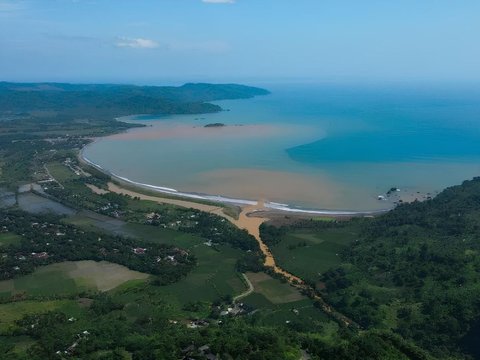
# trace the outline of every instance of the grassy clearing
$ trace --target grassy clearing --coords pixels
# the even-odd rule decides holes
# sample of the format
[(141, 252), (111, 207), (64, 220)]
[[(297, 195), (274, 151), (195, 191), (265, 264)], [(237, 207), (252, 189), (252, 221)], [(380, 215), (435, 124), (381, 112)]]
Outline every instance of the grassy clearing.
[(312, 230), (304, 229), (291, 231), (284, 236), (279, 244), (275, 245), (271, 249), (279, 265), (296, 275), (307, 280), (315, 282), (320, 274), (341, 263), (339, 253), (346, 248), (357, 238), (358, 228), (353, 226), (341, 228), (334, 228), (322, 230)]
[(262, 295), (270, 302), (274, 304), (280, 304), (293, 302), (305, 299), (305, 297), (298, 292), (299, 291), (286, 283), (281, 282), (264, 273), (246, 273), (247, 276), (251, 282), (254, 287), (254, 292)]
[(23, 293), (32, 296), (44, 296), (76, 294), (81, 292), (90, 290), (97, 291), (106, 291), (114, 288), (126, 282), (133, 280), (145, 280), (149, 275), (130, 270), (123, 266), (106, 262), (82, 261), (76, 262), (66, 262), (44, 266), (37, 269), (34, 273), (11, 280), (0, 281), (0, 297), (10, 297), (16, 294)]
[(304, 300), (282, 305), (263, 313), (263, 322), (268, 325), (279, 326), (283, 325), (294, 324), (297, 326), (306, 328), (313, 332), (321, 332), (326, 324), (332, 325), (330, 323), (337, 324), (331, 320), (320, 310), (315, 307), (310, 299), (306, 299)]
[(255, 314), (259, 323), (274, 326), (285, 326), (309, 332), (314, 332), (320, 337), (327, 338), (335, 336), (339, 326), (319, 309), (315, 307), (312, 300), (303, 296), (295, 289), (290, 286), (262, 273), (253, 274), (249, 272), (248, 276), (256, 290), (241, 301), (260, 311)]
[(4, 304), (0, 304), (0, 335), (6, 331), (13, 325), (15, 321), (21, 319), (23, 316), (36, 313), (42, 313), (55, 310), (59, 310), (70, 316), (79, 317), (83, 311), (82, 309), (76, 300), (54, 300), (50, 301), (23, 301)]
[(87, 210), (83, 210), (74, 215), (70, 216), (63, 221), (82, 228), (88, 231), (99, 231), (99, 230), (118, 235), (129, 235), (129, 231), (123, 230), (126, 224), (124, 221), (116, 219)]
[(69, 294), (88, 289), (87, 287), (78, 285), (74, 280), (68, 276), (68, 271), (70, 271), (70, 266), (68, 266), (66, 270), (62, 264), (54, 264), (39, 268), (33, 273), (13, 280), (14, 293), (25, 293), (32, 296), (37, 296), (59, 294)]
[(73, 171), (63, 164), (59, 162), (51, 162), (46, 165), (50, 173), (58, 182), (62, 183), (66, 180), (70, 180), (78, 178), (79, 176), (74, 173)]
[(21, 238), (22, 237), (18, 235), (13, 233), (1, 233), (0, 236), (0, 249), (7, 246), (20, 243)]
[(14, 346), (14, 348), (12, 352), (16, 354), (24, 354), (27, 349), (35, 343), (34, 339), (28, 336), (4, 336), (0, 335), (0, 347), (5, 345), (8, 349), (10, 346)]
[(99, 262), (91, 261), (80, 261), (72, 263), (73, 267), (67, 274), (73, 279), (74, 279), (78, 286), (80, 284), (89, 288), (93, 288), (102, 291), (108, 291), (120, 285), (133, 280), (137, 280), (141, 281), (147, 279), (150, 275), (140, 272), (131, 270), (124, 266), (104, 261)]

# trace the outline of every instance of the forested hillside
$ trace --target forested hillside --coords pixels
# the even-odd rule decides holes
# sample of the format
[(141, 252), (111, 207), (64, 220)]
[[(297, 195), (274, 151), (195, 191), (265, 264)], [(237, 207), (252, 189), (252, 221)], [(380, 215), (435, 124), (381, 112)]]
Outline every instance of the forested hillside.
[(480, 316), (480, 177), (445, 190), (433, 200), (402, 205), (387, 214), (365, 224), (359, 237), (348, 250), (343, 253), (343, 265), (325, 273), (322, 278), (325, 285), (324, 295), (331, 304), (356, 320), (365, 328), (390, 329), (430, 351), (435, 357), (440, 358), (465, 350), (479, 356), (478, 342), (473, 341)]
[(217, 100), (247, 98), (268, 94), (268, 91), (258, 88), (232, 84), (186, 84), (179, 87), (163, 86), (103, 85), (82, 85), (55, 83), (13, 83), (1, 82), (0, 87), (0, 113), (27, 113), (38, 116), (40, 111), (50, 111), (49, 115), (60, 114), (66, 117), (79, 117), (84, 116), (88, 118), (94, 116), (118, 116), (136, 114), (179, 114), (208, 113), (222, 111), (221, 107), (207, 102)]

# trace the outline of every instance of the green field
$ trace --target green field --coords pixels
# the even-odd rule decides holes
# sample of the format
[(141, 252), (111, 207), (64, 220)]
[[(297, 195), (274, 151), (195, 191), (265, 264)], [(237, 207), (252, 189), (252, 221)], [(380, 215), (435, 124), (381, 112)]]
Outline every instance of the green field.
[(83, 210), (63, 220), (66, 222), (72, 224), (78, 227), (81, 227), (88, 231), (102, 231), (113, 234), (124, 235), (129, 235), (129, 232), (125, 230), (126, 223), (124, 221), (116, 219), (87, 210)]
[(25, 294), (29, 296), (44, 296), (78, 294), (83, 291), (107, 291), (126, 282), (133, 280), (141, 280), (146, 279), (149, 275), (130, 270), (123, 266), (106, 262), (82, 261), (75, 262), (66, 262), (48, 265), (37, 269), (31, 274), (14, 279), (0, 282), (0, 297), (10, 297), (16, 294)]
[(21, 239), (21, 236), (11, 233), (1, 233), (0, 236), (0, 249), (3, 247), (10, 245), (19, 243)]
[(27, 349), (35, 343), (34, 339), (28, 336), (14, 336), (16, 337), (4, 336), (0, 335), (0, 347), (4, 346), (8, 348), (13, 345), (13, 350), (11, 351), (15, 354), (24, 354)]
[(124, 231), (132, 236), (139, 237), (147, 241), (175, 245), (189, 250), (197, 257), (197, 266), (188, 274), (186, 278), (174, 284), (156, 288), (156, 293), (164, 298), (168, 298), (177, 303), (183, 304), (192, 301), (213, 301), (224, 295), (237, 295), (247, 289), (235, 268), (236, 261), (241, 256), (242, 252), (227, 246), (210, 247), (204, 244), (206, 240), (197, 236), (151, 226), (132, 224), (125, 225)]
[[(218, 300), (226, 295), (234, 296), (244, 291), (245, 287), (238, 274), (234, 271), (235, 259), (234, 254), (230, 253), (231, 249), (222, 248), (221, 253), (205, 252), (205, 255), (211, 257), (212, 262), (201, 260), (196, 268), (183, 279), (176, 283), (165, 286), (142, 285), (132, 286), (127, 285), (119, 287), (113, 291), (113, 295), (121, 302), (127, 304), (126, 310), (129, 315), (136, 318), (148, 313), (152, 307), (152, 298), (157, 302), (168, 304), (170, 317), (181, 319), (188, 317), (196, 317), (203, 318), (209, 315), (211, 302)], [(200, 304), (198, 310), (189, 310), (184, 307), (192, 303)]]
[(3, 345), (14, 345), (14, 353), (22, 353), (32, 345), (34, 344), (34, 340), (28, 336), (12, 336), (16, 327), (15, 322), (28, 315), (45, 313), (51, 311), (61, 311), (68, 317), (80, 318), (84, 316), (86, 309), (78, 300), (57, 300), (41, 301), (37, 301), (22, 301), (0, 304), (0, 347)]
[(294, 288), (288, 284), (275, 279), (264, 273), (246, 273), (254, 288), (254, 292), (240, 301), (255, 309), (262, 310), (259, 312), (254, 312), (258, 322), (266, 325), (294, 327), (309, 332), (316, 332), (317, 336), (326, 338), (333, 337), (338, 329), (337, 324), (326, 316), (321, 310), (315, 307), (312, 300), (302, 295)]
[(58, 162), (51, 162), (46, 165), (50, 173), (57, 181), (61, 183), (65, 181), (65, 180), (69, 180), (78, 178), (79, 176), (77, 175), (69, 168), (62, 163)]
[[(107, 231), (122, 235), (141, 239), (145, 241), (178, 246), (192, 252), (197, 257), (197, 265), (186, 277), (177, 283), (161, 287), (151, 287), (156, 295), (166, 299), (180, 306), (190, 301), (213, 301), (224, 295), (237, 295), (245, 291), (246, 287), (235, 268), (236, 261), (242, 255), (242, 251), (226, 246), (209, 247), (203, 243), (207, 241), (199, 236), (153, 226), (127, 223), (102, 216), (86, 216), (81, 213), (68, 219), (68, 221), (89, 230)], [(103, 218), (112, 220), (107, 225)]]
[(279, 265), (288, 271), (304, 279), (315, 282), (320, 274), (332, 267), (341, 264), (339, 253), (351, 244), (358, 237), (358, 228), (353, 225), (345, 227), (316, 230), (304, 229), (291, 231), (284, 235), (279, 243), (271, 248), (272, 251)]
[(50, 301), (25, 301), (0, 304), (0, 335), (4, 333), (17, 320), (21, 319), (23, 316), (36, 313), (44, 313), (49, 311), (58, 310), (62, 311), (70, 317), (79, 317), (83, 311), (81, 305), (75, 300), (54, 300)]
[(246, 273), (247, 276), (251, 282), (254, 288), (254, 292), (263, 295), (267, 300), (273, 304), (289, 303), (305, 299), (305, 297), (299, 293), (299, 291), (288, 284), (275, 279), (268, 275), (264, 273)]

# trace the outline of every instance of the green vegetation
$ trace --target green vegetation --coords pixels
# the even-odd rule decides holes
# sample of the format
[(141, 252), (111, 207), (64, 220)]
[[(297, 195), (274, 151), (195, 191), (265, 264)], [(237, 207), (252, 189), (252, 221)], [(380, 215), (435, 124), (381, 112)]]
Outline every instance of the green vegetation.
[[(229, 244), (236, 248), (258, 252), (258, 242), (244, 230), (240, 230), (228, 221), (220, 216), (199, 211), (194, 209), (182, 208), (177, 206), (165, 204), (159, 204), (153, 201), (142, 200), (125, 195), (116, 194), (111, 192), (101, 195), (93, 193), (85, 184), (91, 184), (101, 188), (106, 188), (106, 179), (102, 179), (89, 173), (77, 175), (63, 163), (56, 161), (47, 164), (50, 173), (60, 184), (51, 184), (45, 191), (56, 199), (73, 208), (91, 210), (97, 213), (127, 221), (133, 223), (146, 224), (164, 229), (176, 230), (197, 235), (210, 240), (213, 244)], [(72, 167), (79, 167), (75, 160), (70, 159), (67, 164)], [(235, 215), (232, 207), (231, 214)]]
[(57, 295), (64, 296), (74, 294), (78, 294), (90, 291), (104, 291), (109, 290), (131, 280), (148, 279), (148, 275), (130, 270), (123, 266), (107, 262), (81, 261), (69, 262), (57, 263), (41, 267), (35, 270), (32, 274), (9, 280), (0, 281), (0, 297), (5, 298), (12, 298), (20, 295), (28, 297), (44, 296), (49, 297)]
[(21, 239), (21, 236), (17, 235), (18, 234), (6, 233), (1, 233), (0, 236), (0, 248), (19, 243)]
[(68, 300), (53, 300), (43, 301), (39, 300), (35, 301), (22, 301), (0, 304), (0, 330), (3, 334), (8, 333), (12, 326), (14, 326), (15, 322), (19, 320), (24, 316), (38, 313), (42, 313), (55, 310), (61, 311), (71, 316), (81, 316), (82, 309), (78, 301), (66, 299)]
[(183, 305), (190, 301), (211, 302), (221, 297), (237, 295), (245, 290), (245, 286), (236, 271), (236, 261), (243, 254), (240, 250), (234, 249), (229, 246), (209, 246), (205, 244), (206, 240), (190, 234), (183, 234), (175, 231), (143, 225), (129, 224), (126, 228), (129, 234), (156, 243), (179, 246), (188, 250), (195, 256), (197, 263), (193, 270), (183, 279), (176, 283), (156, 289), (156, 293), (163, 298), (169, 298), (171, 302)]
[(86, 290), (86, 287), (80, 286), (76, 284), (75, 280), (69, 277), (66, 272), (59, 269), (58, 264), (54, 264), (38, 268), (34, 273), (11, 280), (5, 280), (0, 282), (0, 295), (5, 299), (12, 298), (16, 298), (20, 296), (46, 296), (63, 295), (77, 293)]
[(325, 294), (331, 303), (358, 320), (363, 326), (372, 327), (390, 328), (406, 338), (414, 340), (439, 358), (458, 351), (461, 341), (480, 318), (480, 310), (478, 306), (480, 259), (477, 254), (480, 250), (480, 177), (461, 185), (449, 188), (432, 200), (421, 203), (417, 202), (402, 206), (370, 223), (363, 229), (361, 238), (344, 255), (345, 264), (324, 274), (322, 279), (326, 285)]
[[(255, 293), (260, 294), (267, 299), (270, 303), (275, 304), (289, 303), (301, 300), (305, 298), (299, 291), (291, 286), (287, 283), (283, 283), (276, 279), (275, 279), (264, 273), (247, 273), (247, 277), (251, 282), (254, 288)], [(248, 302), (248, 298), (246, 298), (245, 302)]]
[(234, 84), (215, 85), (207, 84), (189, 84), (179, 87), (143, 87), (124, 85), (83, 85), (52, 83), (31, 83), (25, 84), (0, 82), (0, 165), (0, 185), (12, 188), (23, 181), (41, 180), (38, 175), (44, 173), (43, 164), (47, 161), (60, 157), (75, 156), (77, 151), (91, 141), (91, 137), (108, 135), (142, 125), (116, 121), (117, 116), (136, 114), (178, 114), (205, 113), (221, 111), (221, 107), (205, 102), (215, 100), (245, 98), (267, 94), (266, 90)]
[(479, 357), (478, 347), (472, 340), (478, 333), (480, 314), (478, 299), (480, 295), (480, 263), (478, 255), (480, 251), (480, 177), (444, 191), (432, 200), (402, 205), (378, 218), (329, 223), (312, 221), (281, 228), (262, 227), (262, 236), (270, 243), (279, 263), (289, 270), (316, 284), (322, 295), (335, 309), (345, 314), (365, 328), (391, 332), (426, 349), (436, 358), (451, 358), (464, 357), (466, 352)]
[(70, 225), (62, 223), (59, 218), (53, 215), (32, 215), (21, 211), (4, 210), (0, 212), (0, 226), (5, 233), (23, 234), (19, 244), (12, 244), (2, 249), (2, 256), (0, 260), (0, 279), (9, 279), (17, 276), (31, 273), (38, 266), (66, 261), (89, 260), (100, 261), (104, 260), (123, 265), (131, 269), (156, 275), (155, 281), (162, 284), (171, 283), (186, 275), (193, 267), (195, 263), (195, 257), (186, 250), (173, 246), (142, 241), (124, 237), (108, 235), (99, 236), (96, 232), (84, 231)]
[(186, 84), (180, 87), (169, 87), (118, 85), (81, 85), (54, 83), (42, 84), (20, 84), (2, 82), (0, 86), (0, 111), (12, 116), (17, 120), (26, 113), (52, 117), (61, 116), (69, 118), (76, 117), (115, 117), (134, 114), (189, 114), (217, 112), (221, 110), (220, 106), (206, 103), (206, 101), (245, 98), (268, 94), (266, 90), (234, 84)]
[(270, 248), (279, 265), (308, 282), (314, 284), (318, 282), (319, 275), (342, 262), (341, 253), (348, 248), (349, 248), (359, 235), (360, 227), (357, 221), (347, 222), (336, 222), (332, 221), (326, 222), (305, 221), (290, 227), (277, 228), (263, 223), (261, 230), (261, 236), (266, 242), (270, 244)]
[[(218, 111), (218, 107), (205, 102), (221, 99), (249, 97), (266, 93), (262, 90), (234, 85), (188, 84), (178, 88), (101, 85), (29, 84), (0, 83), (0, 194), (14, 201), (0, 209), (0, 306), (0, 359), (212, 359), (376, 359), (456, 359), (479, 358), (480, 299), (480, 178), (446, 190), (433, 200), (401, 206), (380, 218), (343, 221), (320, 217), (277, 228), (264, 223), (259, 230), (280, 266), (304, 279), (307, 285), (299, 291), (278, 276), (267, 276), (256, 240), (221, 217), (197, 211), (111, 193), (95, 194), (87, 185), (106, 190), (111, 177), (77, 162), (78, 151), (90, 141), (89, 137), (116, 133), (136, 125), (116, 121), (113, 117), (138, 112), (184, 113)], [(248, 289), (240, 272), (247, 272), (255, 290), (237, 301), (232, 299)], [(346, 315), (362, 328), (347, 324), (333, 313)], [(335, 310), (325, 311), (321, 297)], [(235, 217), (238, 209), (226, 209)]]

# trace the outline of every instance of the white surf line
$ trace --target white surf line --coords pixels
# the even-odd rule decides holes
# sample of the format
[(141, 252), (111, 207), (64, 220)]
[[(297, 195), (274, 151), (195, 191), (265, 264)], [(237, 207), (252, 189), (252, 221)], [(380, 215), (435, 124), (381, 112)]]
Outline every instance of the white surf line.
[(255, 205), (258, 203), (255, 201), (224, 197), (215, 195), (199, 194), (184, 192), (180, 192), (175, 189), (152, 185), (133, 181), (125, 177), (122, 177), (114, 173), (109, 173), (114, 177), (130, 184), (141, 187), (149, 189), (160, 193), (172, 195), (187, 198), (199, 200), (204, 200), (221, 203), (230, 203), (240, 205)]
[(291, 208), (289, 205), (270, 202), (265, 202), (265, 208), (287, 212), (323, 215), (343, 215), (347, 216), (358, 215), (371, 215), (383, 213), (390, 211), (392, 209), (385, 209), (366, 211), (361, 211), (339, 210), (314, 210), (295, 208)]
[(159, 193), (171, 195), (183, 198), (187, 198), (191, 199), (209, 201), (220, 203), (229, 203), (239, 205), (257, 205), (257, 201), (225, 197), (224, 196), (203, 194), (198, 194), (186, 192), (181, 192), (175, 189), (171, 188), (153, 185), (134, 181), (125, 177), (116, 174), (105, 169), (87, 158), (80, 152), (81, 159), (87, 163), (91, 166), (94, 167), (100, 171), (109, 175), (116, 179), (138, 187), (154, 191)]
[[(137, 182), (121, 176), (107, 170), (85, 157), (82, 149), (79, 154), (80, 158), (87, 163), (98, 170), (111, 176), (116, 179), (138, 187), (154, 191), (163, 194), (184, 198), (222, 203), (232, 204), (242, 206), (248, 205), (253, 206), (259, 203), (256, 201), (226, 197), (218, 195), (199, 194), (186, 192), (180, 192), (176, 189)], [(351, 216), (372, 215), (381, 214), (390, 211), (391, 209), (370, 210), (361, 211), (339, 210), (321, 210), (293, 208), (286, 204), (266, 201), (264, 204), (264, 208), (278, 211), (302, 214), (304, 214), (338, 216)]]

